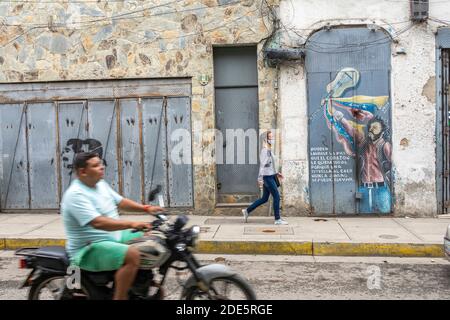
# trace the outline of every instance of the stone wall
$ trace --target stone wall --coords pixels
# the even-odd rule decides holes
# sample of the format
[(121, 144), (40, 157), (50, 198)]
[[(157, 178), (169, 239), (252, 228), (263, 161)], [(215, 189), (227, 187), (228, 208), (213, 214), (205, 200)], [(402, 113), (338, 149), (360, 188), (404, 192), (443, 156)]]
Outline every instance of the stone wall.
[[(264, 39), (269, 35), (270, 25), (266, 1), (256, 0), (235, 1), (231, 0), (135, 1), (111, 2), (99, 0), (82, 3), (46, 3), (32, 2), (23, 4), (8, 2), (0, 4), (0, 82), (58, 81), (174, 77), (192, 77), (192, 119), (193, 127), (200, 123), (203, 130), (215, 128), (214, 101), (213, 46), (242, 45), (258, 45), (258, 60), (260, 128), (269, 128), (275, 125), (273, 106), (275, 101), (274, 86), (276, 70), (265, 67), (261, 51)], [(196, 213), (209, 214), (214, 212), (216, 192), (213, 136), (202, 135), (201, 139), (194, 139), (193, 149), (194, 169), (194, 197)], [(204, 74), (211, 80), (205, 85), (201, 85), (198, 78)]]

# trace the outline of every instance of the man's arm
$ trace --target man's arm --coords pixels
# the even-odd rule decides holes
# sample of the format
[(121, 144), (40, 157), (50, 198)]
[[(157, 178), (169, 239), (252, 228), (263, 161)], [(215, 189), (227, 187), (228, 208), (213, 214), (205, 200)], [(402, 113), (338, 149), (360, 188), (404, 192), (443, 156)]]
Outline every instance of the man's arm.
[(118, 205), (119, 208), (124, 210), (138, 212), (145, 212), (149, 213), (163, 211), (163, 210), (160, 206), (143, 205), (129, 199), (125, 198), (123, 198), (121, 202)]
[(267, 154), (267, 150), (264, 148), (262, 148), (260, 152), (260, 166), (258, 175), (258, 179), (257, 179), (260, 185), (263, 183), (263, 170), (266, 164), (268, 159)]
[(338, 111), (334, 111), (333, 115), (334, 119), (342, 124), (346, 131), (349, 135), (355, 137), (356, 142), (359, 143), (364, 139), (364, 135), (362, 134), (357, 130), (349, 123), (347, 119), (345, 119), (342, 112)]
[(353, 109), (352, 108), (351, 114), (352, 112), (352, 116), (358, 120), (358, 121), (367, 123), (371, 119), (373, 118), (373, 114), (371, 112), (363, 110)]
[(115, 191), (107, 184), (105, 183), (106, 188), (109, 189), (109, 192), (114, 199), (116, 204), (117, 204), (118, 208), (128, 211), (137, 212), (146, 212), (148, 213), (164, 211), (161, 207), (157, 206), (145, 205), (141, 204), (126, 198), (120, 195)]
[(392, 147), (390, 143), (388, 142), (387, 141), (384, 145), (383, 150), (386, 157), (389, 161), (392, 161), (392, 155), (391, 157), (392, 153)]
[(145, 229), (151, 229), (151, 224), (144, 222), (135, 222), (123, 220), (118, 220), (110, 218), (103, 216), (99, 216), (92, 220), (90, 224), (93, 228), (108, 231), (115, 231), (129, 229), (136, 229), (140, 230)]

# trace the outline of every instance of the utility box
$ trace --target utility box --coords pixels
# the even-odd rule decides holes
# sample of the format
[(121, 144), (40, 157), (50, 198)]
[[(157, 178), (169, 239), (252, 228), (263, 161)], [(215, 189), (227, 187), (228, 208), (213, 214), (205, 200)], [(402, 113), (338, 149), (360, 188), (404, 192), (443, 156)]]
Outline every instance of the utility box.
[(411, 16), (411, 20), (414, 22), (420, 22), (424, 21), (428, 19), (429, 7), (429, 0), (410, 0)]

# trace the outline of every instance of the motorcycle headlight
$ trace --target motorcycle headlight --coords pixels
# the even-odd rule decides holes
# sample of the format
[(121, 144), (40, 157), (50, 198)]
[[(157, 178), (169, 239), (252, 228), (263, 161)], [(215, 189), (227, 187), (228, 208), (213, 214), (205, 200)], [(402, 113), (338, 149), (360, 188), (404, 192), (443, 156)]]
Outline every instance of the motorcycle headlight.
[(198, 239), (199, 237), (200, 231), (200, 227), (198, 226), (192, 226), (190, 230), (190, 236), (191, 240), (190, 243), (190, 247), (194, 248), (197, 244)]

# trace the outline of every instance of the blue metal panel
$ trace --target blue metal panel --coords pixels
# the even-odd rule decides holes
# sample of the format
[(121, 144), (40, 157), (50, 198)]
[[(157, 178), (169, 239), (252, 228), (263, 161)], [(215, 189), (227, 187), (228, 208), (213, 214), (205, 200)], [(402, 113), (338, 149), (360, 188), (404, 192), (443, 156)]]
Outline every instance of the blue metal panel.
[[(168, 173), (167, 168), (167, 153), (166, 126), (164, 122), (166, 114), (165, 113), (164, 100), (160, 99), (142, 98), (143, 127), (144, 161), (144, 171), (145, 201), (147, 202), (147, 194), (158, 185), (162, 185), (162, 190), (160, 194), (164, 196), (164, 205), (168, 207), (169, 201), (168, 195), (167, 178)], [(159, 205), (158, 199), (155, 199), (151, 204)], [(157, 141), (158, 135), (158, 129), (159, 131), (159, 141)], [(153, 172), (153, 182), (152, 179), (152, 170)]]
[[(215, 123), (221, 137), (216, 137), (216, 158), (217, 186), (219, 198), (218, 202), (246, 202), (257, 197), (259, 193), (257, 183), (259, 154), (258, 149), (259, 107), (258, 102), (257, 57), (256, 46), (251, 47), (238, 47), (214, 48), (214, 75), (216, 116)], [(246, 142), (241, 144), (238, 152), (239, 140), (229, 133), (227, 140), (227, 130), (240, 134), (236, 129), (246, 132), (250, 137), (251, 143), (247, 137)], [(241, 148), (245, 143), (245, 151)]]
[(182, 98), (169, 98), (167, 108), (167, 118), (168, 122), (167, 127), (168, 142), (169, 172), (169, 181), (170, 207), (190, 207), (193, 205), (192, 160), (191, 148), (192, 144), (191, 137), (191, 125), (190, 100), (187, 96)]
[[(380, 31), (372, 31), (365, 28), (342, 28), (316, 32), (307, 42), (306, 63), (308, 88), (309, 139), (310, 161), (310, 190), (312, 210), (319, 214), (391, 213), (391, 178), (390, 95), (390, 41), (389, 36)], [(367, 130), (380, 128), (380, 135), (373, 141)]]
[(326, 124), (323, 120), (323, 109), (320, 103), (323, 94), (321, 90), (315, 90), (310, 88), (323, 88), (330, 82), (331, 77), (329, 73), (322, 72), (308, 74), (308, 100), (309, 126), (310, 130), (309, 135), (309, 144), (310, 198), (313, 213), (319, 213), (330, 214), (334, 212), (334, 186), (332, 179), (332, 166), (329, 152), (333, 149), (332, 142), (332, 135)]
[(91, 144), (91, 150), (96, 149), (104, 160), (105, 166), (105, 179), (115, 191), (119, 192), (119, 181), (117, 143), (117, 108), (115, 108), (115, 100), (95, 100), (88, 102), (89, 141)]
[(50, 103), (34, 103), (28, 104), (27, 113), (28, 142), (29, 162), (30, 166), (29, 170), (31, 197), (31, 209), (39, 209), (58, 208), (59, 202), (57, 173), (56, 142), (56, 112), (55, 104)]
[(448, 28), (444, 28), (438, 29), (436, 39), (436, 44), (438, 49), (441, 49), (450, 48), (450, 28), (446, 27)]
[(72, 102), (58, 102), (59, 136), (61, 163), (60, 171), (61, 181), (61, 191), (63, 194), (69, 185), (76, 177), (72, 167), (75, 154), (82, 151), (88, 151), (87, 146), (84, 142), (87, 137), (87, 110), (86, 110), (84, 101), (76, 101)]
[(257, 54), (255, 45), (250, 47), (234, 47), (214, 48), (214, 77), (215, 75), (214, 83), (215, 87), (225, 87), (254, 86), (258, 86), (257, 73), (257, 63), (256, 65)]
[(120, 99), (120, 104), (121, 142), (122, 148), (122, 162), (123, 184), (123, 196), (138, 202), (143, 202), (141, 182), (141, 165), (140, 142), (140, 129), (138, 103), (137, 99)]
[(360, 71), (373, 70), (390, 70), (390, 47), (391, 39), (389, 35), (381, 31), (372, 31), (367, 28), (338, 28), (327, 31), (323, 30), (315, 33), (308, 40), (306, 46), (306, 67), (308, 72), (327, 72), (338, 71), (345, 67), (352, 67)]
[[(258, 189), (257, 180), (259, 168), (258, 163), (258, 138), (257, 134), (258, 122), (258, 87), (252, 88), (228, 88), (216, 89), (216, 127), (222, 133), (223, 141), (223, 146), (217, 146), (216, 154), (217, 156), (217, 180), (221, 186), (218, 193), (228, 194), (237, 193), (258, 194)], [(248, 134), (249, 138), (246, 138), (245, 145), (245, 151), (243, 150), (239, 140), (229, 135), (227, 140), (227, 130), (242, 130)], [(249, 143), (251, 139), (253, 143)]]
[(26, 125), (25, 105), (21, 104), (0, 104), (0, 144), (2, 168), (0, 172), (1, 184), (0, 188), (1, 192), (1, 209), (25, 209), (29, 208), (29, 196), (27, 166), (26, 135), (25, 125)]

